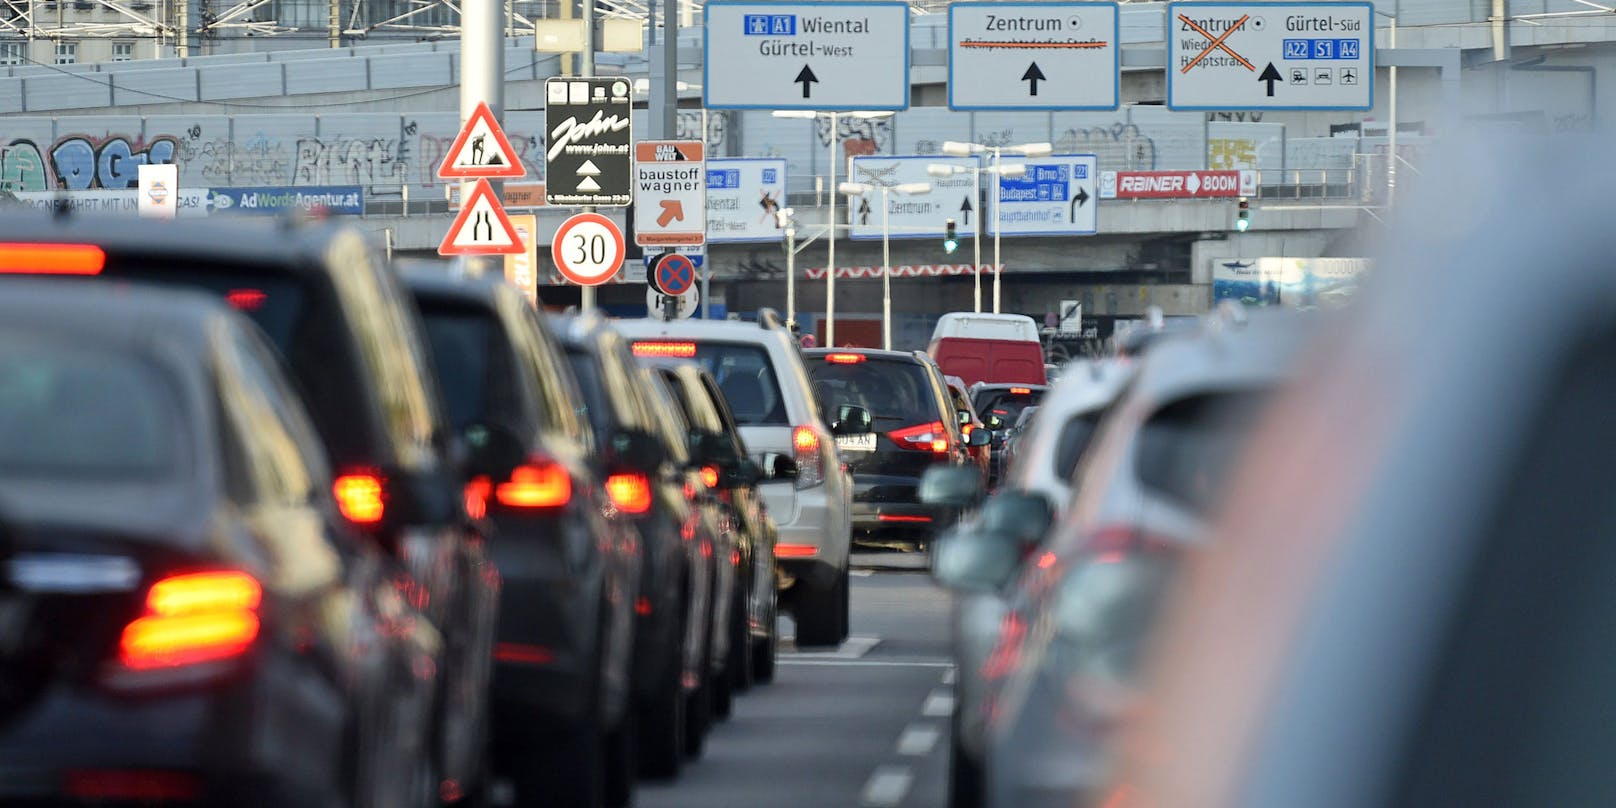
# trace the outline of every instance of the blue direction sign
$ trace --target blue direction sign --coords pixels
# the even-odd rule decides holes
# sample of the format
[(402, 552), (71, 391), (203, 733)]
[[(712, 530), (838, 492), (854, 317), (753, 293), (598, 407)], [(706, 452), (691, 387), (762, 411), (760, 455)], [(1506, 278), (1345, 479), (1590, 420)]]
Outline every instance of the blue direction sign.
[(689, 256), (678, 253), (664, 255), (654, 263), (650, 277), (653, 284), (663, 294), (671, 296), (679, 296), (690, 290), (696, 281), (696, 266)]

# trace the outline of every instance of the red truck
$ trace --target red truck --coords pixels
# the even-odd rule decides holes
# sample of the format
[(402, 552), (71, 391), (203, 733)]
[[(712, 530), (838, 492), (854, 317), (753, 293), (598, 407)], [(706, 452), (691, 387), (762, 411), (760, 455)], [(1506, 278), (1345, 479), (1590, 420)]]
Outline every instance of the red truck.
[(968, 387), (979, 382), (1042, 385), (1047, 383), (1043, 351), (1037, 326), (1033, 319), (1025, 315), (955, 312), (945, 314), (940, 318), (928, 347), (928, 352), (946, 375), (959, 376)]

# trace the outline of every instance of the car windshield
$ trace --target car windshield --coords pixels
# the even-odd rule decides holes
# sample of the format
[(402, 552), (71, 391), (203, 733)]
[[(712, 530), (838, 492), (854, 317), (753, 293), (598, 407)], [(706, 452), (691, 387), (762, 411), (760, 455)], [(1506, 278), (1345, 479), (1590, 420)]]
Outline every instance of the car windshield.
[(984, 419), (991, 415), (998, 415), (1006, 425), (1012, 425), (1016, 423), (1024, 409), (1038, 404), (1044, 391), (1039, 388), (995, 388), (978, 391), (973, 402), (976, 410)]
[(939, 420), (938, 404), (925, 367), (916, 361), (891, 360), (871, 358), (851, 363), (832, 362), (823, 356), (809, 357), (808, 368), (815, 392), (827, 412), (833, 415), (844, 405), (858, 406), (868, 410), (876, 421), (884, 421), (894, 424), (921, 424)]
[(781, 388), (767, 351), (759, 346), (743, 344), (703, 342), (697, 344), (695, 357), (715, 378), (726, 398), (737, 424), (741, 426), (768, 425), (785, 425), (789, 423)]
[(157, 367), (132, 356), (101, 347), (91, 350), (67, 343), (12, 333), (0, 337), (0, 474), (121, 479), (170, 478), (180, 470), (185, 445), (180, 398), (171, 380)]
[(1170, 403), (1151, 416), (1140, 432), (1136, 452), (1136, 463), (1140, 481), (1147, 487), (1200, 515), (1206, 513), (1217, 501), (1237, 453), (1260, 411), (1265, 395), (1259, 391), (1195, 396)]

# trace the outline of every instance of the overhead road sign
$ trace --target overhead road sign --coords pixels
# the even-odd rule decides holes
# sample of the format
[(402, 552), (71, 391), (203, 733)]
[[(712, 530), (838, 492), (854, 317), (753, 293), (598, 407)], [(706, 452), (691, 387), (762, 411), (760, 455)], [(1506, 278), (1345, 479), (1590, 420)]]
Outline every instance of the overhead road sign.
[(1168, 26), (1167, 106), (1182, 110), (1370, 110), (1373, 106), (1374, 47), (1373, 4), (1362, 2), (1174, 2), (1167, 5)]
[(626, 249), (622, 230), (610, 219), (597, 213), (587, 212), (569, 217), (557, 231), (552, 243), (552, 258), (560, 274), (570, 282), (584, 286), (594, 286), (607, 282), (617, 273), (622, 264)]
[(696, 264), (689, 256), (679, 253), (670, 253), (656, 257), (649, 278), (652, 285), (663, 294), (673, 296), (683, 294), (694, 286), (696, 279)]
[(989, 207), (989, 235), (1090, 235), (1097, 233), (1097, 157), (1092, 154), (1067, 154), (1036, 158), (1003, 158), (1009, 163), (1023, 163), (1027, 170), (1022, 177), (991, 177), (998, 182), (997, 218), (993, 207)]
[(480, 102), (461, 129), (438, 170), (438, 177), (444, 179), (497, 178), (520, 178), (526, 175), (526, 170), (486, 102)]
[(1120, 96), (1119, 11), (1116, 3), (953, 2), (949, 7), (949, 107), (956, 110), (1109, 110), (1118, 108)]
[[(887, 193), (887, 228), (889, 238), (942, 238), (948, 219), (956, 219), (958, 232), (969, 234), (976, 233), (978, 180), (969, 171), (945, 177), (930, 176), (927, 169), (934, 164), (956, 165), (975, 170), (979, 165), (978, 157), (907, 156), (887, 157), (861, 156), (851, 160), (850, 181), (873, 186), (868, 193), (847, 196), (851, 238), (858, 240), (883, 238), (883, 224), (880, 187), (928, 182), (932, 187), (930, 194), (915, 196)], [(991, 183), (991, 177), (982, 177), (982, 188)]]
[(635, 144), (635, 243), (641, 246), (702, 246), (706, 239), (706, 177), (703, 142), (698, 141), (643, 141)]
[(631, 90), (628, 78), (551, 78), (546, 81), (546, 198), (549, 205), (627, 206), (632, 201)]
[(522, 238), (501, 205), (487, 179), (478, 179), (467, 203), (463, 205), (438, 248), (439, 255), (496, 255), (517, 254), (524, 251)]
[(910, 106), (909, 4), (902, 2), (841, 2), (799, 3), (710, 1), (704, 8), (705, 21), (703, 94), (705, 106), (712, 109), (901, 110)]
[(737, 158), (733, 159), (711, 159), (706, 162), (707, 180), (707, 241), (714, 243), (766, 242), (779, 241), (784, 235), (775, 213), (785, 206), (787, 160), (780, 158)]

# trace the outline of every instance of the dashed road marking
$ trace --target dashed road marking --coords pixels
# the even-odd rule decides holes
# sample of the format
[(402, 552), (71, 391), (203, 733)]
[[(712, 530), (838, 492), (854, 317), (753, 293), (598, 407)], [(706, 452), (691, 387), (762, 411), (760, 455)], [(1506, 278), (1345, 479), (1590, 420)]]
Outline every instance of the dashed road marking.
[(849, 575), (853, 577), (872, 577), (874, 574), (874, 570), (870, 569), (853, 569), (849, 571)]
[(899, 805), (907, 794), (913, 780), (913, 774), (908, 766), (884, 765), (876, 768), (866, 783), (861, 795), (861, 805), (870, 808), (888, 808)]
[(931, 724), (913, 724), (906, 728), (897, 743), (897, 753), (906, 756), (924, 756), (930, 753), (937, 743), (941, 734), (938, 728)]
[[(779, 655), (779, 660), (796, 659), (858, 659), (866, 655), (882, 641), (879, 636), (850, 636), (833, 651), (800, 651), (792, 650)], [(795, 648), (794, 637), (790, 645)]]
[(953, 712), (954, 700), (951, 692), (946, 689), (936, 689), (929, 694), (922, 707), (922, 715), (928, 717), (939, 717), (948, 716)]

